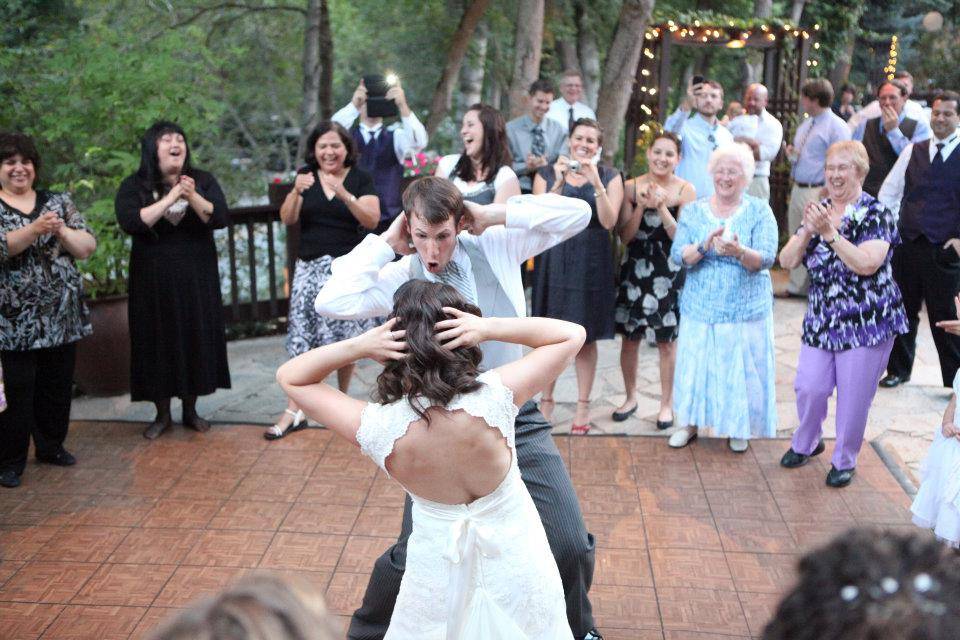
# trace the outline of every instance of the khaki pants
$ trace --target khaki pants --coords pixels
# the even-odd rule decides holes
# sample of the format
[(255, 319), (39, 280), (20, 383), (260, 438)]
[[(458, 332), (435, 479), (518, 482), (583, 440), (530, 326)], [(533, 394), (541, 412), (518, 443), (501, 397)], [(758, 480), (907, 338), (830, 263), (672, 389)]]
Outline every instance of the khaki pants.
[[(822, 187), (813, 187), (805, 188), (794, 185), (791, 190), (788, 211), (788, 227), (787, 231), (791, 234), (795, 233), (802, 223), (803, 212), (808, 202), (817, 200)], [(790, 279), (787, 289), (788, 293), (806, 295), (808, 287), (808, 278), (806, 269), (802, 265), (790, 270)]]
[(747, 194), (757, 197), (769, 202), (770, 196), (769, 176), (754, 176), (754, 177), (746, 189)]

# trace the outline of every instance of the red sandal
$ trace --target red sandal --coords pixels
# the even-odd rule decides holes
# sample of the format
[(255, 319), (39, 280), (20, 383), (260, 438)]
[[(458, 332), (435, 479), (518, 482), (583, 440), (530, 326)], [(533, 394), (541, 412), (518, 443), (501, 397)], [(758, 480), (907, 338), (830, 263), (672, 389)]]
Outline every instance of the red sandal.
[[(571, 435), (587, 435), (590, 431), (594, 425), (589, 420), (585, 423), (579, 425), (574, 423), (571, 427)], [(578, 400), (577, 403), (580, 404), (580, 403), (589, 404), (590, 400)]]

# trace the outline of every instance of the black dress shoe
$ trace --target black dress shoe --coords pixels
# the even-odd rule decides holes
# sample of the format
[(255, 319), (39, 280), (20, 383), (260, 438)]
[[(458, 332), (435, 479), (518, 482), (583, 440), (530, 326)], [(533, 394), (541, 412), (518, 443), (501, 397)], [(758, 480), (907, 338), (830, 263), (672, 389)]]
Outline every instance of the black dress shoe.
[(798, 453), (791, 448), (781, 457), (780, 465), (786, 468), (794, 468), (799, 467), (807, 463), (809, 458), (821, 454), (825, 449), (824, 441), (820, 440), (816, 448), (808, 455)]
[(613, 421), (617, 422), (621, 422), (626, 420), (632, 416), (638, 409), (638, 404), (634, 404), (633, 407), (625, 411), (619, 412), (613, 412), (612, 417)]
[(826, 478), (826, 485), (836, 488), (840, 488), (848, 485), (852, 480), (855, 473), (855, 468), (840, 470), (831, 465), (831, 468)]
[(894, 374), (888, 374), (879, 380), (879, 386), (886, 388), (893, 388), (909, 381), (911, 376), (906, 376), (902, 377)]
[(15, 488), (20, 486), (21, 482), (19, 475), (12, 470), (0, 472), (0, 486), (8, 488)]
[(61, 446), (58, 450), (51, 454), (45, 454), (37, 453), (36, 458), (38, 462), (60, 466), (71, 466), (76, 464), (76, 458)]
[(658, 430), (665, 430), (673, 427), (674, 423), (673, 419), (663, 421), (657, 419), (656, 426)]

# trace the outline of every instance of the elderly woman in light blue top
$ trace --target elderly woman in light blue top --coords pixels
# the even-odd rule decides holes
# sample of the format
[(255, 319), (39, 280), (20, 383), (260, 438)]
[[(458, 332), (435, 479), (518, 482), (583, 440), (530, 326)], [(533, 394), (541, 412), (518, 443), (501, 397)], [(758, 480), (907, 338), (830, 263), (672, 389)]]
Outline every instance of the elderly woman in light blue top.
[(671, 259), (687, 268), (685, 285), (680, 297), (681, 316), (674, 383), (674, 414), (681, 427), (669, 440), (670, 447), (682, 448), (697, 437), (698, 428), (711, 427), (715, 435), (728, 437), (731, 450), (745, 452), (750, 438), (776, 435), (775, 372), (772, 314), (772, 291), (769, 267), (773, 264), (778, 246), (778, 226), (767, 202), (744, 193), (753, 176), (755, 161), (747, 145), (736, 143), (721, 146), (711, 155), (707, 168), (713, 182), (714, 194), (685, 206), (671, 250)]

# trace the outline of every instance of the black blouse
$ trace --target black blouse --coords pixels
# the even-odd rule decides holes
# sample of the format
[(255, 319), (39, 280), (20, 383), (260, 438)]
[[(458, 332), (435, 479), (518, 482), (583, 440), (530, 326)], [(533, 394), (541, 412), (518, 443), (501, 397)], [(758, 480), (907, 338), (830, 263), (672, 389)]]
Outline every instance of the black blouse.
[[(314, 172), (315, 183), (308, 189), (303, 192), (303, 201), (299, 217), (301, 228), (300, 245), (298, 255), (301, 260), (312, 260), (325, 255), (337, 257), (347, 254), (358, 244), (368, 232), (352, 214), (345, 203), (336, 197), (328, 199), (322, 188), (318, 175)], [(344, 180), (343, 186), (350, 193), (359, 198), (368, 195), (376, 195), (372, 175), (355, 166), (350, 168)]]

